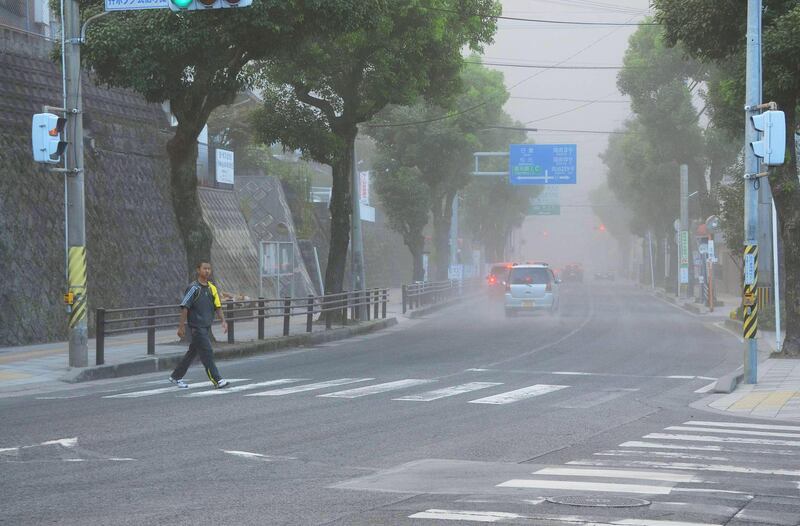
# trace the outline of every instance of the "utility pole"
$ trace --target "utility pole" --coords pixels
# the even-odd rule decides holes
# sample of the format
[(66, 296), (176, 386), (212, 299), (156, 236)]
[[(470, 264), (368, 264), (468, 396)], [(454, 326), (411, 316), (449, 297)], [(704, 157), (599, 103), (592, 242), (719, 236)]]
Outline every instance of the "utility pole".
[[(352, 198), (351, 227), (351, 246), (352, 250), (351, 259), (351, 278), (352, 290), (357, 291), (362, 291), (365, 287), (365, 277), (364, 266), (363, 245), (360, 210), (360, 179), (357, 167), (355, 140), (354, 138), (351, 152), (352, 164), (351, 190)], [(362, 317), (362, 313), (364, 309), (357, 309), (360, 320)]]
[[(683, 163), (680, 167), (680, 221), (679, 244), (679, 291), (682, 292), (678, 295), (684, 298), (688, 297), (690, 288), (689, 283), (689, 268), (690, 264), (689, 241), (688, 183), (688, 166)], [(681, 285), (685, 285), (685, 289), (681, 290)]]
[(761, 86), (762, 80), (761, 57), (761, 0), (748, 0), (747, 30), (746, 78), (745, 129), (745, 148), (744, 165), (745, 175), (744, 220), (744, 267), (745, 267), (743, 292), (745, 353), (744, 358), (744, 379), (747, 384), (757, 384), (757, 366), (758, 362), (757, 333), (758, 307), (755, 297), (755, 290), (758, 280), (758, 232), (759, 228), (758, 217), (759, 196), (758, 185), (759, 161), (750, 145), (758, 139), (758, 134), (751, 122), (750, 117), (758, 111), (758, 107), (761, 103)]
[(459, 232), (458, 234), (459, 220), (459, 197), (457, 193), (453, 199), (451, 218), (450, 237), (450, 265), (451, 267), (458, 264), (458, 240)]
[(88, 363), (88, 337), (87, 318), (85, 208), (83, 146), (82, 101), (81, 87), (80, 40), (80, 22), (79, 5), (77, 0), (65, 0), (62, 5), (64, 22), (63, 33), (64, 45), (62, 45), (65, 76), (65, 106), (67, 120), (65, 130), (68, 143), (65, 154), (66, 160), (66, 201), (68, 264), (68, 287), (74, 298), (69, 314), (69, 367), (86, 367)]

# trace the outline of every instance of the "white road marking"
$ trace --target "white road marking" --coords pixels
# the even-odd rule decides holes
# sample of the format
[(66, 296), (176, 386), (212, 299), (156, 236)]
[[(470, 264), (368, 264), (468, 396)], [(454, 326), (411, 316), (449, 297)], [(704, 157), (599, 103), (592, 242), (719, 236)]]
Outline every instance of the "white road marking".
[(374, 378), (342, 378), (340, 379), (332, 380), (277, 389), (246, 395), (244, 396), (279, 396), (322, 389), (326, 388), (355, 383), (374, 380)]
[(351, 398), (354, 398), (377, 394), (389, 391), (402, 389), (435, 381), (430, 379), (405, 379), (396, 381), (379, 384), (331, 393), (320, 395), (317, 397)]
[(497, 405), (513, 403), (525, 399), (543, 395), (569, 387), (562, 385), (553, 385), (537, 384), (528, 387), (484, 398), (469, 401), (469, 403), (482, 404), (493, 404)]
[(274, 385), (278, 385), (306, 380), (308, 379), (279, 379), (268, 381), (254, 383), (214, 390), (197, 392), (185, 395), (182, 397), (202, 397), (222, 395), (260, 388)]
[(587, 376), (591, 376), (595, 374), (593, 373), (582, 372), (564, 371), (556, 371), (551, 373), (551, 374), (556, 375), (572, 375)]
[(671, 521), (646, 519), (626, 519), (608, 523), (617, 526), (719, 526), (721, 525), (710, 523), (697, 523), (693, 522)]
[(243, 458), (254, 459), (269, 462), (277, 460), (296, 460), (296, 457), (278, 457), (267, 455), (251, 452), (242, 451), (234, 450), (220, 450), (224, 452), (224, 453)]
[(500, 512), (482, 511), (449, 510), (437, 509), (429, 509), (424, 512), (420, 512), (409, 516), (409, 518), (416, 519), (455, 520), (477, 522), (497, 522), (502, 520), (526, 518), (524, 516), (512, 513)]
[(671, 426), (664, 429), (668, 431), (681, 431), (698, 432), (711, 433), (730, 434), (756, 436), (787, 438), (800, 438), (800, 433), (790, 433), (767, 431), (762, 431), (739, 429), (728, 429), (708, 427), (684, 426)]
[(645, 442), (639, 441), (629, 441), (619, 445), (619, 447), (645, 448), (650, 449), (696, 450), (697, 451), (722, 452), (733, 452), (753, 454), (769, 454), (789, 456), (799, 456), (800, 452), (796, 451), (771, 449), (753, 449), (749, 448), (743, 449), (728, 448), (719, 446), (707, 446)]
[(708, 427), (739, 428), (748, 429), (759, 429), (781, 431), (795, 431), (800, 432), (800, 426), (782, 425), (773, 425), (749, 423), (731, 422), (699, 421), (689, 421), (682, 424), (685, 425)]
[(455, 386), (430, 391), (416, 395), (410, 395), (393, 399), (399, 401), (417, 401), (426, 402), (470, 392), (504, 384), (501, 383), (485, 382), (472, 382)]
[(672, 379), (695, 379), (696, 377), (697, 376), (679, 375), (669, 375), (671, 376), (666, 376), (663, 378)]
[(695, 442), (709, 442), (716, 443), (739, 444), (769, 445), (780, 446), (800, 447), (800, 441), (777, 440), (765, 439), (757, 439), (733, 437), (722, 437), (698, 435), (686, 435), (658, 433), (651, 433), (642, 438), (650, 439), (673, 440)]
[(672, 486), (660, 486), (591, 482), (525, 479), (513, 479), (497, 485), (497, 487), (522, 488), (533, 489), (551, 489), (577, 491), (590, 491), (620, 493), (651, 494), (656, 494), (665, 495), (670, 493)]
[[(650, 467), (680, 470), (705, 471), (736, 473), (763, 474), (789, 476), (800, 476), (800, 470), (767, 469), (763, 469), (731, 465), (703, 464), (693, 463), (671, 462), (643, 461), (624, 461), (625, 466), (638, 467)], [(610, 462), (608, 461), (584, 461), (571, 461), (566, 464), (570, 465), (615, 467), (619, 465), (619, 461)]]
[(68, 438), (52, 440), (40, 443), (40, 445), (60, 445), (64, 447), (73, 447), (77, 446), (78, 438), (73, 436), (72, 438)]
[[(552, 468), (545, 468), (532, 473), (536, 475), (573, 476), (608, 478), (621, 478), (626, 479), (651, 480), (669, 482), (698, 482), (697, 478), (692, 475), (677, 473), (669, 473), (654, 471), (639, 471), (616, 469), (581, 469), (554, 467)], [(571, 465), (602, 466), (607, 466), (609, 463), (601, 462), (593, 463), (589, 461), (584, 462), (580, 461), (568, 462)]]
[[(181, 389), (173, 385), (162, 388), (131, 392), (101, 397), (106, 399), (125, 398), (136, 398), (161, 394), (171, 392), (175, 392), (176, 394), (183, 389)], [(212, 382), (208, 381), (204, 382), (192, 383), (187, 387), (190, 389), (213, 386)], [(230, 383), (249, 381), (249, 379), (227, 379)]]
[(714, 380), (714, 381), (718, 380), (718, 378), (703, 376), (696, 376), (695, 378), (703, 380)]
[(696, 488), (673, 488), (673, 492), (701, 493), (721, 493), (728, 494), (743, 495), (751, 499), (754, 497), (746, 492), (731, 490), (714, 489)]
[(0, 453), (3, 453), (13, 451), (17, 451), (20, 449), (17, 447), (13, 447), (9, 448), (0, 448)]
[(621, 457), (650, 456), (666, 458), (673, 458), (689, 460), (700, 460), (726, 462), (730, 462), (730, 458), (695, 454), (689, 454), (676, 452), (654, 451), (619, 450), (605, 450), (605, 451), (594, 453), (593, 456), (598, 456)]
[(709, 384), (705, 386), (694, 391), (696, 393), (704, 393), (708, 392), (713, 389), (716, 385), (716, 381), (714, 381)]
[(471, 368), (466, 370), (466, 371), (471, 372), (484, 372), (489, 371), (489, 369), (479, 368)]

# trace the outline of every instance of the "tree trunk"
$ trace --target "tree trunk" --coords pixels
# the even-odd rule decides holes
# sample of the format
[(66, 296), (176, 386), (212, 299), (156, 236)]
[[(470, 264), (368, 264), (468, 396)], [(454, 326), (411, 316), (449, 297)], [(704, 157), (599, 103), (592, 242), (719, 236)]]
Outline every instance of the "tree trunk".
[(190, 279), (195, 278), (197, 264), (202, 261), (210, 262), (211, 248), (213, 237), (212, 232), (204, 220), (197, 192), (197, 182), (196, 167), (198, 151), (197, 138), (205, 122), (204, 119), (200, 125), (197, 121), (189, 123), (181, 122), (176, 129), (175, 134), (167, 143), (167, 152), (169, 157), (172, 200), (177, 222), (184, 244), (187, 260), (187, 272)]
[(330, 230), (330, 242), (328, 260), (325, 275), (325, 289), (327, 294), (335, 294), (343, 291), (344, 278), (346, 269), (346, 261), (350, 236), (351, 216), (352, 208), (351, 187), (352, 167), (351, 156), (352, 148), (355, 138), (355, 133), (345, 138), (344, 150), (332, 167), (332, 190), (329, 210), (331, 215)]
[(413, 265), (412, 281), (424, 281), (423, 253), (424, 245), (424, 237), (421, 232), (410, 234), (404, 237), (405, 243), (412, 255)]
[(449, 239), (452, 216), (452, 206), (454, 194), (448, 193), (443, 196), (434, 197), (432, 206), (433, 224), (433, 250), (434, 272), (434, 280), (441, 281), (448, 279), (449, 257)]
[[(793, 103), (781, 105), (786, 115), (787, 127), (786, 146), (788, 162), (782, 166), (774, 169), (770, 179), (777, 215), (784, 256), (784, 273), (783, 278), (785, 289), (784, 307), (783, 311), (785, 322), (782, 327), (787, 331), (782, 347), (782, 355), (800, 358), (800, 188), (798, 188), (797, 162), (793, 129), (796, 116)], [(760, 257), (771, 257), (768, 253)]]

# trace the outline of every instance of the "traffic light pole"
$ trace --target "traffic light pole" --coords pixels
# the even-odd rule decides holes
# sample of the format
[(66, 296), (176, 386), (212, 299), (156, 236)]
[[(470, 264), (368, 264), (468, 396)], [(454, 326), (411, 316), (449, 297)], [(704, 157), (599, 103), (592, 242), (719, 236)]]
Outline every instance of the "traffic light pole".
[(80, 54), (81, 30), (78, 0), (63, 0), (63, 55), (65, 78), (66, 137), (68, 142), (66, 153), (66, 206), (68, 267), (67, 274), (69, 291), (73, 296), (73, 302), (69, 311), (68, 323), (69, 329), (69, 367), (88, 367), (88, 330), (87, 317), (86, 270), (85, 204), (84, 181), (82, 103)]
[(744, 222), (745, 243), (744, 252), (744, 282), (743, 293), (745, 350), (744, 361), (744, 379), (747, 384), (757, 384), (757, 373), (758, 357), (757, 338), (758, 305), (755, 299), (755, 290), (758, 279), (758, 232), (759, 228), (758, 215), (758, 185), (759, 161), (750, 145), (759, 138), (750, 118), (761, 103), (761, 84), (762, 80), (761, 59), (761, 0), (748, 0), (747, 29), (746, 82), (744, 170), (745, 170)]
[[(359, 174), (357, 170), (356, 149), (354, 139), (351, 153), (352, 163), (351, 192), (352, 196), (351, 229), (351, 246), (352, 250), (351, 259), (351, 278), (352, 290), (359, 291), (365, 289), (365, 281), (363, 247), (363, 243), (360, 210), (360, 183)], [(359, 313), (359, 319), (363, 319), (361, 313), (365, 310), (360, 308), (355, 311)]]

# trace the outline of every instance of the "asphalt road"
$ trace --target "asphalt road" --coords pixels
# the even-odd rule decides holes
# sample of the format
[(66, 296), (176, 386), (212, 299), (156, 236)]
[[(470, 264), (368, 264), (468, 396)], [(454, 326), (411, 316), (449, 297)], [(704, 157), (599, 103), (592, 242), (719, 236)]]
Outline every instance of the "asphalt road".
[[(122, 379), (67, 390), (0, 399), (0, 524), (138, 525), (143, 524), (287, 525), (478, 524), (611, 524), (653, 526), (689, 524), (800, 524), (800, 428), (706, 413), (689, 407), (713, 379), (734, 370), (741, 362), (741, 345), (728, 333), (625, 283), (564, 286), (561, 312), (505, 319), (500, 305), (476, 299), (369, 336), (218, 365), (233, 387), (223, 391), (209, 391), (198, 363), (187, 377), (193, 388), (178, 391), (161, 374)], [(564, 505), (544, 498), (570, 496), (593, 506)]]

